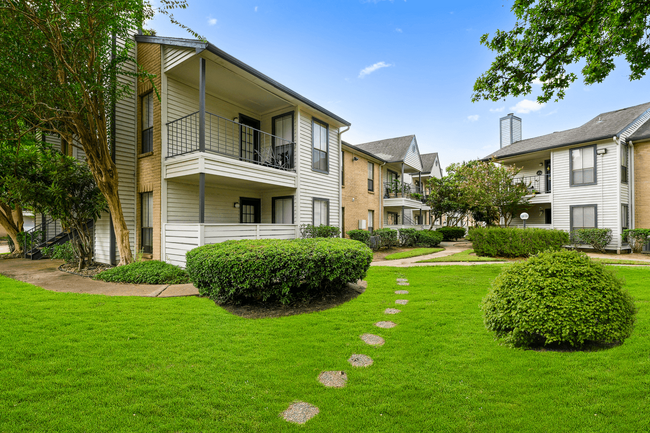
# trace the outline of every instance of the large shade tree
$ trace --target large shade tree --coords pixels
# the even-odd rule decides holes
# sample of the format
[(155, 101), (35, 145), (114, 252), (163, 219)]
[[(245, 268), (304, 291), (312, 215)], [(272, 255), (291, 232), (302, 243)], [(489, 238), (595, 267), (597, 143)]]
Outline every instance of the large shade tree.
[[(112, 157), (114, 135), (111, 128), (111, 109), (119, 100), (133, 93), (132, 84), (117, 77), (151, 79), (150, 75), (139, 67), (133, 73), (133, 36), (144, 21), (153, 17), (155, 11), (147, 1), (137, 0), (1, 0), (0, 5), (0, 76), (4, 77), (0, 92), (0, 110), (13, 120), (23, 119), (26, 127), (21, 133), (32, 133), (38, 130), (58, 134), (74, 145), (83, 149), (90, 169), (97, 185), (106, 199), (114, 227), (121, 264), (131, 263), (133, 258), (129, 242), (129, 232), (123, 214), (118, 190), (119, 180), (117, 168)], [(159, 0), (160, 10), (176, 22), (170, 12), (173, 8), (186, 7), (185, 0)]]
[(542, 81), (542, 94), (536, 99), (541, 103), (564, 98), (567, 87), (578, 79), (578, 75), (570, 70), (571, 65), (584, 62), (581, 73), (586, 84), (601, 83), (615, 68), (617, 58), (623, 58), (630, 67), (630, 80), (637, 80), (644, 77), (650, 65), (650, 0), (515, 0), (512, 10), (517, 18), (514, 27), (511, 31), (497, 30), (494, 35), (484, 34), (481, 38), (481, 43), (498, 54), (489, 69), (475, 81), (472, 100), (497, 100), (510, 96), (530, 95), (534, 80)]

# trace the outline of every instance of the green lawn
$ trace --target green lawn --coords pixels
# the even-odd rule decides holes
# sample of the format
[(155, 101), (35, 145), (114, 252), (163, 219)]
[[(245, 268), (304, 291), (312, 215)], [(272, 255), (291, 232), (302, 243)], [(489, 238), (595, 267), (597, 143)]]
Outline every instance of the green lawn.
[(417, 263), (440, 262), (472, 262), (495, 261), (503, 261), (503, 259), (487, 257), (469, 256), (474, 253), (474, 250), (470, 249), (445, 257), (441, 257), (418, 261)]
[(592, 260), (597, 261), (604, 264), (618, 264), (635, 265), (639, 265), (646, 266), (650, 265), (650, 262), (641, 261), (637, 260), (617, 259), (592, 258)]
[[(474, 267), (455, 266), (370, 269), (367, 292), (345, 305), (321, 313), (272, 319), (250, 320), (234, 317), (205, 298), (135, 298), (55, 293), (0, 277), (0, 432), (213, 432), (230, 431), (407, 432), (650, 432), (650, 313), (649, 268), (617, 268), (640, 307), (635, 333), (621, 346), (598, 352), (540, 352), (511, 349), (498, 345), (484, 328), (478, 305), (503, 265)], [(296, 399), (319, 406), (321, 413), (302, 427), (289, 424), (277, 415)], [(346, 370), (349, 380), (346, 389), (327, 389), (316, 380), (323, 370)], [(373, 357), (374, 366), (356, 370), (345, 361), (355, 352)], [(357, 337), (368, 331), (387, 339), (383, 347), (368, 347)], [(385, 316), (382, 312), (399, 297), (411, 300), (397, 316)], [(394, 295), (399, 277), (409, 278), (409, 295)], [(393, 320), (399, 325), (391, 330), (373, 327), (373, 323), (381, 320)]]
[(436, 253), (444, 250), (444, 248), (417, 248), (411, 250), (392, 254), (385, 257), (385, 260), (394, 260), (420, 256), (425, 255)]

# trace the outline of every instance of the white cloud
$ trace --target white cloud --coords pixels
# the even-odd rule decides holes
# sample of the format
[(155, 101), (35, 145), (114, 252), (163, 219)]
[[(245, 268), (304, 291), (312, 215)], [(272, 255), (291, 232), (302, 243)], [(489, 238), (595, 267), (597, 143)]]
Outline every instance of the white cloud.
[(554, 110), (544, 115), (546, 116), (550, 116), (557, 113), (558, 112), (557, 108), (556, 110)]
[(208, 23), (211, 27), (212, 26), (217, 24), (217, 19), (215, 18), (208, 17)]
[(474, 122), (478, 121), (480, 116), (478, 115), (471, 115), (467, 117), (470, 122)]
[(403, 32), (401, 28), (396, 28), (396, 32), (402, 33)]
[(365, 68), (360, 71), (358, 78), (363, 78), (368, 75), (379, 69), (394, 66), (393, 64), (388, 64), (383, 61), (381, 61)]
[(258, 6), (255, 6), (254, 11), (257, 12), (258, 10)]
[(514, 106), (509, 109), (513, 110), (516, 113), (522, 114), (526, 114), (540, 110), (545, 104), (541, 104), (535, 101), (525, 99), (519, 102)]
[(505, 110), (505, 106), (498, 108), (492, 108), (488, 110), (493, 113), (503, 112)]
[(533, 85), (534, 84), (542, 86), (541, 85), (545, 82), (543, 82), (538, 78), (537, 77), (532, 80)]

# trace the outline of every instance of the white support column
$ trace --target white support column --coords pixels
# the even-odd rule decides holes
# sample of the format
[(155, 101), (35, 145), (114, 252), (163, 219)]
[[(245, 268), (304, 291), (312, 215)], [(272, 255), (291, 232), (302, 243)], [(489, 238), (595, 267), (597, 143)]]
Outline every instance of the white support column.
[(198, 227), (198, 246), (201, 246), (205, 245), (205, 228), (204, 224), (199, 224)]

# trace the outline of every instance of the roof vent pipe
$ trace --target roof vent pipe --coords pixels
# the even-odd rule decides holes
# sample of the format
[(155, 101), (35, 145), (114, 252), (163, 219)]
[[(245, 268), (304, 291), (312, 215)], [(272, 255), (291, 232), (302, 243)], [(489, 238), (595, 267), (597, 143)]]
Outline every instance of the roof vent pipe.
[(500, 147), (502, 148), (509, 145), (522, 140), (522, 122), (521, 118), (517, 117), (513, 113), (509, 113), (508, 115), (500, 119)]

